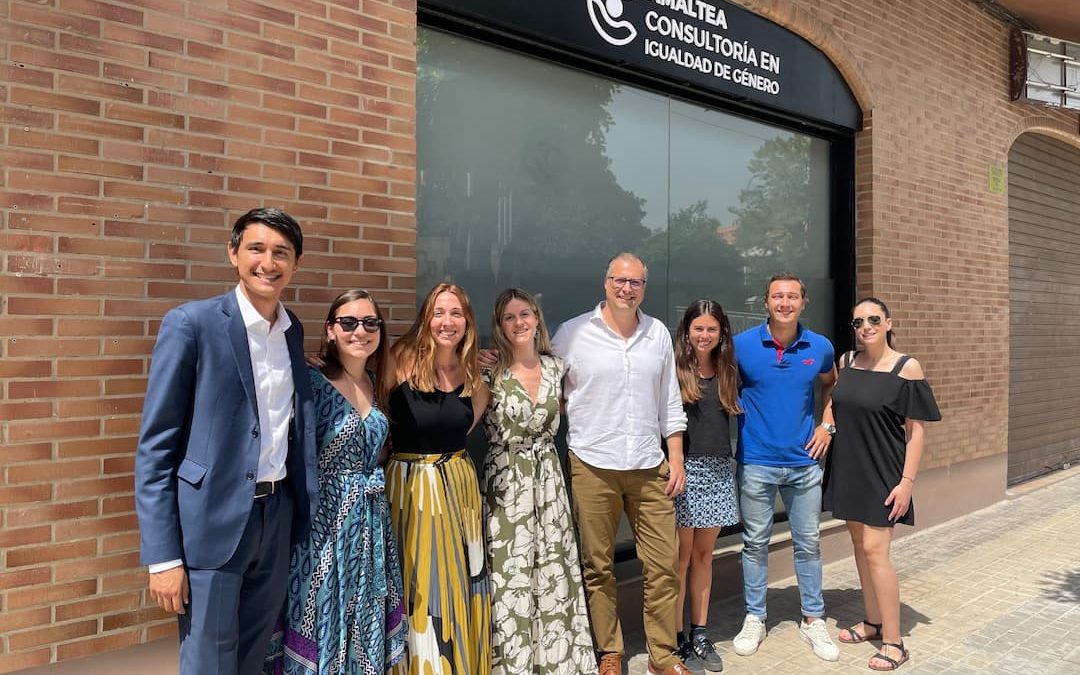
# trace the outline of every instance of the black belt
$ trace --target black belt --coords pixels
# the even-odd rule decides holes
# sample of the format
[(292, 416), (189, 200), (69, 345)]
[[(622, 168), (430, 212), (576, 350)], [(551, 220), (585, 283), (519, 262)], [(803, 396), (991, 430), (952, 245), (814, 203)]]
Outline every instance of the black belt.
[(257, 499), (271, 495), (283, 489), (286, 480), (283, 478), (275, 481), (261, 481), (256, 483), (255, 489), (254, 498)]

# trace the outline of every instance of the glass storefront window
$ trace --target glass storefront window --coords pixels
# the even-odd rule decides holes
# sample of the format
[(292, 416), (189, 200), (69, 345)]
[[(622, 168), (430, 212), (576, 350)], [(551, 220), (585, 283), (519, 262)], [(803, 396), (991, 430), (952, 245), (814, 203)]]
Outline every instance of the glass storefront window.
[(437, 282), (449, 279), (466, 287), (476, 308), (483, 344), (490, 344), (490, 312), (495, 296), (505, 287), (518, 286), (538, 295), (552, 331), (564, 320), (591, 309), (603, 296), (602, 279), (608, 259), (619, 250), (634, 251), (648, 263), (650, 275), (643, 310), (674, 328), (690, 301), (705, 296), (721, 301), (737, 331), (764, 320), (763, 285), (770, 274), (786, 270), (800, 275), (807, 283), (811, 300), (803, 317), (807, 326), (830, 335), (833, 315), (830, 268), (830, 141), (694, 105), (666, 96), (431, 29), (420, 28), (418, 48), (417, 133), (418, 152), (417, 293), (420, 298)]
[(651, 268), (644, 310), (674, 326), (687, 304), (698, 296), (719, 299), (740, 328), (761, 321), (763, 283), (774, 271), (800, 273), (811, 289), (806, 324), (828, 333), (832, 314), (829, 254), (829, 141), (720, 112), (429, 29), (421, 29), (418, 70), (418, 296), (445, 278), (464, 285), (480, 311), (482, 333), (489, 333), (487, 310), (501, 289), (515, 285), (540, 295), (551, 327), (594, 306), (602, 297), (603, 266), (613, 253), (626, 249), (642, 256)]

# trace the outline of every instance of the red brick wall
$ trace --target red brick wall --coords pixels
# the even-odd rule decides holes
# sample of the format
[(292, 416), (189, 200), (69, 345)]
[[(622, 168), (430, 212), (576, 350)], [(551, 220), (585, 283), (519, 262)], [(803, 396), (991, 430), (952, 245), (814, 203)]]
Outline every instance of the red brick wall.
[(235, 283), (224, 246), (232, 220), (254, 206), (281, 206), (304, 226), (306, 256), (285, 301), (306, 321), (312, 349), (322, 312), (337, 290), (358, 286), (371, 289), (400, 325), (413, 315), (415, 251), (414, 202), (415, 3), (410, 0), (134, 0), (0, 0), (0, 426), (0, 672), (115, 649), (175, 632), (175, 623), (147, 603), (132, 496), (133, 455), (150, 350), (163, 312), (183, 301), (217, 294)]
[[(149, 353), (161, 314), (181, 301), (222, 292), (234, 278), (223, 254), (228, 225), (240, 213), (256, 205), (281, 205), (300, 219), (308, 236), (306, 259), (287, 300), (314, 334), (322, 311), (335, 290), (358, 285), (372, 289), (396, 320), (396, 333), (412, 315), (415, 281), (414, 166), (415, 3), (410, 0), (135, 0), (0, 0), (0, 368), (0, 465), (0, 672), (122, 647), (174, 632), (174, 624), (146, 603), (131, 496), (132, 456)], [(807, 37), (838, 63), (864, 108), (866, 127), (857, 140), (857, 268), (859, 292), (878, 294), (893, 306), (902, 347), (920, 358), (936, 387), (947, 419), (929, 431), (926, 467), (944, 467), (1005, 452), (1008, 391), (1007, 198), (988, 190), (989, 167), (1005, 167), (1010, 142), (1025, 129), (1077, 140), (1077, 114), (1007, 102), (1007, 29), (968, 0), (744, 0), (740, 3)]]

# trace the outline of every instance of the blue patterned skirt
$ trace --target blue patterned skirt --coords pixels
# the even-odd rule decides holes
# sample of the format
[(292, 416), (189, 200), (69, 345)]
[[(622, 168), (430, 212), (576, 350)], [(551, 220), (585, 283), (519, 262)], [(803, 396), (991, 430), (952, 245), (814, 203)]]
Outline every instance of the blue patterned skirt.
[(688, 456), (684, 461), (687, 480), (686, 490), (674, 500), (677, 527), (682, 528), (715, 528), (733, 525), (739, 522), (733, 462), (730, 457), (708, 456)]

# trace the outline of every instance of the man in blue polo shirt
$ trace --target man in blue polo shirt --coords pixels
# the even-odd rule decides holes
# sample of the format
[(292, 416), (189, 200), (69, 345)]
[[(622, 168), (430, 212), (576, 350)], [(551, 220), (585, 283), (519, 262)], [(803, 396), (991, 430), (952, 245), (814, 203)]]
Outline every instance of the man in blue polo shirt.
[(806, 287), (796, 275), (780, 274), (770, 278), (766, 291), (767, 322), (738, 334), (733, 340), (741, 378), (740, 393), (739, 443), (737, 453), (741, 516), (744, 528), (742, 561), (746, 615), (742, 629), (732, 642), (735, 653), (745, 656), (753, 654), (765, 637), (768, 547), (772, 529), (775, 498), (778, 491), (787, 510), (794, 551), (794, 562), (803, 615), (799, 633), (818, 657), (831, 662), (839, 659), (839, 649), (829, 636), (825, 625), (819, 533), (822, 471), (817, 461), (827, 452), (835, 427), (829, 418), (814, 426), (814, 384), (819, 380), (824, 404), (828, 404), (837, 377), (831, 341), (798, 323), (806, 302)]

